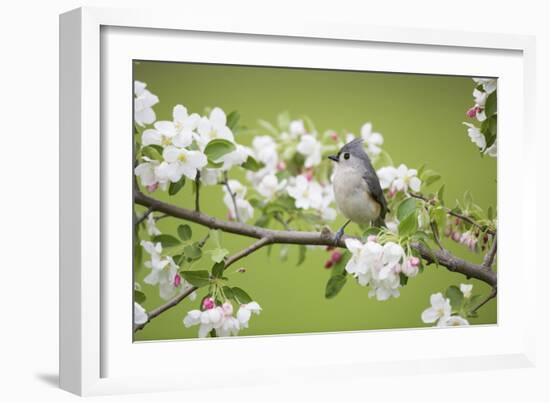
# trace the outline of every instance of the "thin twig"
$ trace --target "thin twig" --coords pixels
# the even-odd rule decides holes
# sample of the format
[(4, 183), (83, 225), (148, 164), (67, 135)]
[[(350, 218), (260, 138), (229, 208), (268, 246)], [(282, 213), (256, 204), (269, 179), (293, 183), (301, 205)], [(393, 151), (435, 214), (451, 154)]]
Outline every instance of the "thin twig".
[[(482, 231), (495, 236), (495, 232), (492, 228), (487, 228), (477, 223), (475, 220), (468, 216), (455, 212), (448, 208), (444, 207), (447, 214), (453, 216), (462, 220), (469, 223)], [(432, 200), (421, 194), (412, 192), (408, 192), (410, 196), (417, 199), (422, 200), (428, 203), (432, 203)]]
[(474, 313), (497, 295), (497, 288), (495, 287), (493, 287), (490, 294), (483, 300), (472, 310), (471, 309), (471, 313)]
[(237, 261), (247, 256), (257, 250), (271, 243), (272, 243), (271, 239), (267, 237), (260, 239), (248, 247), (228, 258), (225, 263), (225, 270), (231, 265)]
[(495, 234), (491, 247), (488, 252), (485, 256), (483, 263), (483, 266), (487, 269), (491, 269), (492, 266), (497, 252), (497, 237)]
[(136, 226), (138, 225), (146, 219), (153, 210), (153, 205), (149, 206), (145, 213), (137, 219), (136, 220), (135, 224)]
[(438, 224), (434, 221), (430, 221), (430, 225), (432, 232), (434, 236), (434, 240), (440, 250), (445, 250), (445, 249), (442, 244), (439, 235), (439, 231), (437, 225)]
[(197, 287), (192, 287), (187, 289), (183, 292), (171, 300), (164, 304), (154, 309), (147, 313), (149, 319), (145, 323), (138, 325), (134, 325), (134, 332), (143, 329), (150, 321), (164, 312), (172, 308), (178, 304), (192, 293), (197, 290)]
[(228, 180), (227, 172), (225, 170), (224, 175), (224, 179), (222, 183), (226, 188), (231, 198), (233, 205), (234, 208), (235, 218), (237, 222), (241, 222), (238, 210), (237, 203), (235, 195), (230, 186)]
[(195, 185), (196, 189), (195, 196), (195, 211), (200, 212), (200, 170), (197, 170), (195, 180)]

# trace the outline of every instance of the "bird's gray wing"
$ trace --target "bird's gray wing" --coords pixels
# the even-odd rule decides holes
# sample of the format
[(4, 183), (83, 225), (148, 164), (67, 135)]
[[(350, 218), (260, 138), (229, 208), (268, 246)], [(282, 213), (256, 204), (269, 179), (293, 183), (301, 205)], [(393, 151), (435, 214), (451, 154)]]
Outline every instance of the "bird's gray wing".
[(370, 195), (374, 198), (374, 200), (380, 204), (381, 208), (379, 219), (383, 224), (385, 216), (388, 211), (387, 207), (387, 203), (382, 189), (380, 183), (379, 179), (375, 171), (373, 169), (372, 172), (368, 172), (363, 175), (363, 178), (367, 183)]

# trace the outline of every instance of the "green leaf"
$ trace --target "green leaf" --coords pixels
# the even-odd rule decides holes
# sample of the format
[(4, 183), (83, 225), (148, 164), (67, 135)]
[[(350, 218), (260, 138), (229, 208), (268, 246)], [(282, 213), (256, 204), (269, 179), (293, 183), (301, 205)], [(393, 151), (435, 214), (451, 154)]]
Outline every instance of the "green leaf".
[(227, 117), (227, 127), (228, 127), (233, 131), (236, 129), (240, 116), (239, 112), (235, 110), (236, 111), (232, 111)]
[(338, 275), (331, 276), (328, 281), (326, 285), (325, 294), (325, 298), (330, 299), (335, 297), (342, 289), (347, 281), (347, 277), (343, 274), (336, 274)]
[(225, 263), (223, 262), (219, 262), (215, 264), (214, 264), (212, 268), (212, 275), (214, 278), (218, 278), (222, 277), (224, 269), (225, 269)]
[(397, 212), (397, 217), (399, 221), (403, 221), (404, 220), (410, 215), (416, 212), (417, 204), (417, 200), (413, 198), (408, 198), (403, 201), (398, 207)]
[(486, 140), (486, 147), (490, 147), (495, 141), (497, 137), (497, 115), (492, 115), (485, 120), (482, 124), (480, 130), (483, 134)]
[(225, 257), (229, 254), (228, 250), (224, 248), (216, 248), (209, 251), (208, 252), (211, 256), (212, 261), (216, 262), (214, 263), (219, 263), (223, 261)]
[(183, 251), (186, 257), (190, 260), (199, 260), (202, 255), (202, 251), (200, 247), (199, 247), (195, 244), (191, 245), (189, 245), (185, 246), (184, 251)]
[(402, 236), (408, 236), (415, 233), (417, 229), (418, 225), (418, 220), (416, 216), (416, 214), (409, 214), (404, 220), (400, 222), (398, 227), (399, 235)]
[(441, 175), (439, 174), (435, 171), (430, 169), (426, 169), (423, 173), (421, 178), (424, 183), (425, 186), (429, 186), (441, 178)]
[(486, 100), (485, 107), (485, 113), (487, 117), (490, 117), (497, 113), (497, 92), (495, 91), (488, 95), (488, 96)]
[(172, 196), (178, 193), (184, 186), (186, 181), (186, 177), (184, 176), (182, 176), (178, 182), (174, 182), (170, 183), (168, 191), (168, 193), (171, 197)]
[(493, 220), (494, 216), (494, 214), (493, 207), (491, 206), (488, 207), (487, 216), (489, 220)]
[(194, 286), (201, 288), (210, 284), (210, 273), (206, 270), (198, 270), (190, 271), (181, 271), (180, 273), (185, 280)]
[(300, 266), (305, 260), (307, 249), (305, 245), (300, 245), (298, 249), (298, 259), (297, 266)]
[(141, 291), (137, 290), (134, 290), (134, 301), (138, 303), (138, 304), (142, 304), (146, 299), (146, 295)]
[(182, 241), (186, 241), (192, 238), (192, 231), (190, 226), (185, 224), (181, 224), (183, 225), (178, 226), (177, 231), (179, 237)]
[(408, 280), (408, 278), (404, 273), (400, 272), (399, 275), (400, 280), (400, 284), (401, 286), (405, 286), (407, 284)]
[(141, 150), (142, 155), (147, 157), (152, 160), (160, 161), (164, 160), (163, 159), (162, 155), (158, 152), (156, 148), (150, 145), (145, 147)]
[(252, 298), (243, 290), (242, 289), (237, 287), (233, 287), (232, 290), (235, 297), (238, 301), (238, 302), (242, 304), (246, 304), (252, 302)]
[(172, 247), (177, 246), (181, 244), (180, 240), (173, 236), (168, 234), (162, 234), (154, 237), (153, 238), (153, 242), (155, 243), (159, 242), (161, 243), (163, 247)]
[(443, 184), (439, 189), (437, 193), (437, 198), (442, 205), (444, 205), (444, 196), (445, 184)]
[(430, 210), (430, 217), (436, 224), (438, 228), (439, 234), (440, 235), (445, 230), (447, 222), (447, 213), (443, 207), (437, 207)]
[(270, 122), (260, 119), (259, 121), (258, 119), (258, 123), (263, 129), (267, 131), (271, 134), (275, 136), (276, 136), (280, 133), (279, 132)]
[(259, 162), (254, 158), (252, 156), (248, 156), (247, 160), (240, 166), (245, 169), (253, 172), (257, 172), (265, 166), (264, 164)]
[(454, 312), (455, 311), (460, 311), (464, 297), (463, 294), (458, 287), (453, 285), (453, 286), (448, 287), (446, 291), (446, 296), (450, 301), (451, 306)]
[(223, 286), (222, 289), (222, 291), (226, 297), (226, 298), (235, 300), (235, 296), (232, 289), (231, 288), (227, 286)]
[(223, 139), (212, 139), (207, 145), (204, 151), (204, 153), (207, 157), (210, 162), (217, 163), (220, 158), (229, 153), (234, 151), (236, 148), (235, 144), (227, 140)]
[(287, 111), (280, 113), (277, 117), (277, 123), (280, 130), (284, 131), (288, 130), (290, 123), (290, 115), (288, 111)]

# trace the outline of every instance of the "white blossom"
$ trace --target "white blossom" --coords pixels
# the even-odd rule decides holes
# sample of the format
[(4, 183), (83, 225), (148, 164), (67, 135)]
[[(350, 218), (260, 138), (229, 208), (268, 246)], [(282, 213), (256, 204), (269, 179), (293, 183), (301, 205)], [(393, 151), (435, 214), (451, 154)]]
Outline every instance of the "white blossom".
[(450, 300), (445, 298), (441, 293), (431, 294), (430, 300), (431, 306), (422, 312), (421, 318), (424, 323), (431, 323), (438, 322), (438, 325), (445, 323), (446, 320), (450, 318), (451, 314), (451, 309)]
[(497, 89), (497, 79), (477, 78), (473, 78), (473, 81), (478, 85), (482, 85), (484, 91), (489, 94), (493, 92)]
[(225, 113), (221, 108), (215, 107), (210, 113), (209, 118), (203, 117), (199, 120), (197, 129), (198, 133), (196, 137), (197, 144), (202, 151), (211, 140), (219, 138), (234, 142), (234, 137), (232, 131), (226, 126), (227, 120)]
[(469, 324), (468, 320), (457, 315), (453, 315), (448, 318), (439, 321), (437, 326), (441, 327), (458, 326), (465, 326), (469, 325)]
[(274, 172), (279, 159), (277, 151), (277, 146), (275, 142), (272, 137), (267, 135), (265, 136), (255, 136), (252, 142), (253, 153), (256, 160), (264, 164), (267, 169), (268, 167), (268, 172)]
[(463, 294), (465, 298), (470, 298), (473, 287), (473, 285), (471, 284), (460, 284), (460, 289)]
[(151, 236), (156, 236), (161, 234), (161, 232), (156, 226), (154, 216), (151, 212), (147, 215), (146, 224), (146, 230), (148, 235)]
[(159, 102), (158, 97), (146, 89), (147, 84), (136, 80), (134, 83), (134, 121), (140, 126), (153, 123), (156, 119), (156, 115), (152, 108), (156, 104)]
[(223, 171), (227, 171), (231, 168), (235, 166), (239, 166), (243, 164), (248, 158), (251, 154), (251, 150), (247, 147), (243, 146), (239, 144), (236, 144), (236, 148), (235, 150), (224, 155), (218, 160), (215, 162), (223, 162), (223, 166), (220, 169)]
[(208, 163), (207, 158), (202, 152), (189, 150), (172, 146), (169, 146), (164, 149), (163, 156), (165, 161), (156, 168), (155, 172), (161, 183), (167, 181), (176, 182), (180, 180), (183, 175), (192, 180), (195, 180), (197, 171), (203, 168)]
[(134, 174), (139, 177), (142, 185), (145, 186), (150, 186), (154, 185), (158, 183), (158, 179), (155, 173), (156, 167), (160, 164), (158, 161), (152, 160), (146, 157), (143, 157), (144, 162), (140, 163), (134, 170)]
[(241, 305), (237, 314), (237, 318), (242, 327), (248, 328), (248, 323), (250, 319), (252, 314), (259, 315), (262, 309), (258, 303), (254, 301), (250, 302), (251, 303)]
[(485, 137), (478, 127), (477, 127), (472, 124), (467, 122), (463, 122), (464, 125), (468, 127), (468, 135), (473, 143), (481, 150), (484, 150), (486, 146), (486, 141)]
[(323, 199), (322, 188), (319, 183), (313, 180), (309, 181), (304, 175), (298, 175), (295, 179), (293, 184), (287, 187), (287, 191), (290, 196), (295, 199), (296, 207), (304, 209), (312, 208), (317, 209), (321, 207)]
[(290, 135), (293, 137), (297, 137), (297, 136), (305, 134), (306, 132), (305, 126), (303, 120), (294, 120), (290, 122), (289, 127)]
[(260, 182), (257, 188), (258, 193), (260, 193), (264, 198), (268, 200), (272, 200), (278, 192), (285, 188), (288, 181), (284, 180), (280, 182), (275, 174), (266, 174)]
[(381, 150), (381, 146), (383, 143), (383, 137), (380, 133), (372, 131), (372, 125), (369, 121), (361, 126), (361, 136), (367, 149), (368, 154), (372, 156), (376, 156), (380, 154)]
[(485, 155), (489, 155), (491, 157), (497, 157), (497, 140), (495, 140), (493, 144), (485, 149), (484, 153)]
[(147, 322), (148, 320), (148, 316), (145, 310), (141, 305), (136, 302), (134, 302), (134, 317), (133, 315), (135, 325), (141, 325)]
[(414, 169), (408, 169), (405, 164), (401, 164), (397, 169), (396, 174), (396, 179), (394, 180), (393, 185), (397, 191), (407, 192), (409, 188), (416, 192), (420, 191), (421, 184), (421, 180), (417, 176), (417, 171)]
[(302, 135), (299, 143), (297, 146), (297, 151), (306, 157), (304, 164), (304, 167), (308, 168), (319, 165), (321, 161), (321, 144), (313, 135), (307, 134)]
[[(237, 215), (236, 210), (238, 213), (238, 218), (243, 222), (250, 220), (254, 214), (253, 206), (244, 198), (248, 190), (237, 180), (229, 180), (227, 186), (223, 187), (224, 195), (223, 201), (228, 209), (230, 218), (234, 220), (237, 219)], [(233, 192), (233, 198), (231, 194)], [(231, 192), (230, 194), (229, 188)]]
[(382, 189), (389, 189), (393, 182), (397, 177), (397, 170), (395, 167), (391, 166), (386, 166), (388, 167), (383, 167), (378, 170), (377, 173)]

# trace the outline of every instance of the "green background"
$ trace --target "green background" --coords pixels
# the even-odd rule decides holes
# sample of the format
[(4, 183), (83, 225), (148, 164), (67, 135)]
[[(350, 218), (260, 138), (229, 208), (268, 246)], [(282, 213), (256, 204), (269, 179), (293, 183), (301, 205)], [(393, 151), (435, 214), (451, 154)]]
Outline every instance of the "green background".
[[(384, 148), (391, 156), (396, 165), (403, 163), (417, 169), (424, 163), (441, 174), (446, 185), (445, 198), (448, 206), (470, 189), (476, 203), (486, 210), (489, 205), (496, 206), (496, 159), (480, 156), (468, 137), (462, 122), (466, 120), (465, 111), (473, 104), (472, 93), (474, 84), (471, 78), (443, 76), (214, 65), (139, 61), (134, 63), (134, 79), (147, 83), (148, 89), (161, 99), (154, 108), (158, 120), (171, 120), (173, 105), (184, 104), (190, 112), (202, 113), (206, 107), (219, 106), (227, 113), (238, 109), (242, 123), (249, 128), (259, 128), (256, 121), (260, 118), (274, 122), (277, 114), (288, 110), (293, 119), (307, 114), (321, 133), (328, 129), (357, 133), (364, 122), (371, 121), (375, 130), (384, 136)], [(279, 246), (275, 246), (269, 257), (264, 249), (244, 259), (230, 269), (231, 285), (245, 289), (263, 308), (261, 315), (252, 317), (249, 329), (241, 330), (240, 335), (255, 335), (422, 327), (421, 312), (429, 306), (429, 298), (432, 293), (443, 292), (451, 284), (474, 283), (474, 294), (490, 292), (486, 284), (431, 265), (402, 288), (400, 298), (382, 302), (367, 298), (368, 289), (349, 281), (337, 297), (330, 300), (324, 298), (325, 284), (331, 272), (322, 267), (329, 254), (321, 249), (309, 250), (305, 264), (297, 267), (297, 247), (290, 247), (288, 261), (279, 261)], [(204, 292), (202, 288), (195, 303), (187, 300), (156, 318), (134, 336), (136, 341), (197, 337), (198, 327), (184, 328), (182, 320), (188, 310), (197, 309)], [(227, 210), (223, 204), (221, 186), (202, 188), (202, 211), (225, 219)], [(138, 266), (136, 276), (148, 298), (143, 304), (147, 311), (162, 304), (157, 288), (146, 285), (141, 281), (149, 270)], [(154, 196), (178, 205), (193, 208), (193, 198), (189, 182), (182, 192), (172, 197), (157, 191)], [(479, 317), (471, 320), (472, 324), (497, 323), (496, 299), (479, 310)], [(250, 244), (254, 240), (224, 233), (221, 242), (232, 254)], [(469, 253), (464, 247), (445, 240), (447, 247), (459, 256), (480, 263), (483, 255)], [(162, 233), (174, 234), (179, 221), (175, 219), (163, 219), (157, 224)], [(192, 224), (195, 239), (204, 236), (207, 229)], [(243, 135), (236, 138), (239, 143), (249, 145), (253, 136)], [(244, 176), (238, 168), (230, 173), (245, 184)], [(332, 226), (335, 230), (344, 221), (340, 215)], [(210, 264), (196, 264), (195, 269), (208, 269)], [(246, 267), (246, 273), (234, 273), (237, 267)], [(351, 224), (346, 232), (353, 233), (359, 229)]]

